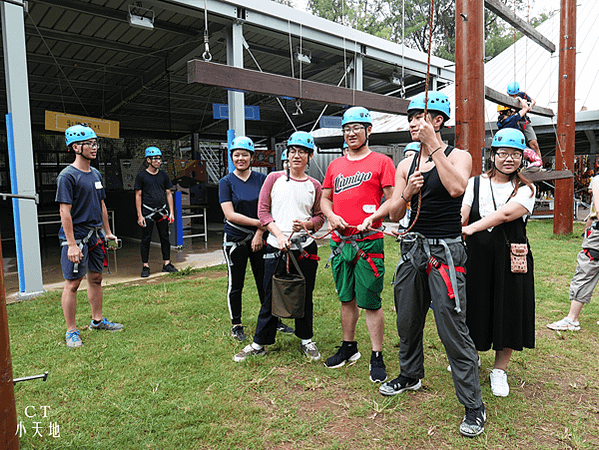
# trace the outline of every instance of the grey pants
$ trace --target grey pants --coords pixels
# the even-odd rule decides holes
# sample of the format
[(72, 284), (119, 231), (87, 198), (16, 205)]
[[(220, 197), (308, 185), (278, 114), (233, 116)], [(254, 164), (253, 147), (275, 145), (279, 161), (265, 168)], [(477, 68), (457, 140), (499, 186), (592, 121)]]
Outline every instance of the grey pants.
[(572, 280), (570, 286), (570, 301), (574, 300), (583, 303), (589, 303), (592, 297), (593, 291), (599, 281), (599, 260), (591, 260), (589, 255), (585, 254), (584, 249), (592, 249), (599, 250), (599, 230), (594, 229), (596, 222), (593, 225), (585, 234), (582, 245), (583, 249), (577, 254), (577, 266)]
[[(437, 268), (433, 268), (427, 276), (427, 265), (431, 256), (441, 263), (448, 264), (447, 252), (443, 246), (430, 243), (425, 247), (425, 238), (420, 238), (414, 242), (405, 242), (401, 244), (402, 260), (397, 268), (395, 280), (394, 295), (397, 317), (397, 328), (400, 339), (399, 359), (401, 374), (407, 377), (422, 379), (424, 375), (423, 332), (427, 313), (432, 299), (434, 313), (438, 334), (445, 348), (452, 371), (452, 375), (458, 401), (468, 408), (479, 408), (482, 403), (476, 351), (466, 324), (466, 290), (464, 273), (456, 273), (457, 289), (459, 296), (461, 312), (456, 312), (456, 301), (449, 297), (448, 285)], [(464, 267), (466, 260), (466, 251), (463, 243), (450, 243), (448, 248), (455, 266)], [(404, 260), (407, 254), (413, 255), (408, 260)], [(427, 247), (431, 254), (427, 256)]]

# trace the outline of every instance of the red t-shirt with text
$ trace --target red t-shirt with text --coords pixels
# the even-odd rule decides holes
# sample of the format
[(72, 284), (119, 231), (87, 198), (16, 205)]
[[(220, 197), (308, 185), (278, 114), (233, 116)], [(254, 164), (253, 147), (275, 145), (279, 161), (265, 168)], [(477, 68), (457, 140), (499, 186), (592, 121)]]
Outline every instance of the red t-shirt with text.
[[(391, 159), (387, 156), (372, 151), (365, 158), (355, 161), (349, 160), (346, 156), (335, 159), (328, 167), (323, 184), (323, 189), (332, 189), (333, 212), (343, 218), (351, 226), (345, 230), (344, 235), (350, 235), (359, 233), (355, 227), (361, 224), (365, 218), (373, 214), (380, 207), (384, 187), (394, 186), (395, 178), (395, 168)], [(368, 237), (367, 239), (375, 239), (382, 238), (382, 233), (377, 233)], [(381, 228), (382, 220), (373, 223), (373, 228)], [(333, 240), (340, 242), (339, 238), (333, 233)]]

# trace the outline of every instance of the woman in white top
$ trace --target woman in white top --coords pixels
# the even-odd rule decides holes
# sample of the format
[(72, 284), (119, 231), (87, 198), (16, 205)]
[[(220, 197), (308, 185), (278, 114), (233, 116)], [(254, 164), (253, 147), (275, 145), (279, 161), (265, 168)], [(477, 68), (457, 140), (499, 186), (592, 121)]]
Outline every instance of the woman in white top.
[[(535, 342), (534, 318), (535, 314), (533, 260), (526, 234), (526, 222), (534, 207), (535, 187), (519, 174), (525, 145), (524, 135), (517, 129), (502, 129), (495, 135), (492, 145), (492, 168), (484, 174), (470, 179), (463, 200), (461, 214), (468, 252), (468, 260), (466, 266), (467, 304), (467, 324), (477, 351), (495, 350), (495, 362), (490, 377), (493, 395), (504, 397), (509, 394), (506, 371), (513, 350), (521, 351), (523, 347), (534, 348)], [(511, 272), (510, 247), (511, 243), (525, 243), (527, 250), (527, 273), (515, 273)]]
[[(272, 277), (277, 269), (280, 254), (291, 251), (298, 261), (300, 268), (306, 279), (305, 314), (303, 318), (295, 319), (295, 335), (301, 339), (300, 349), (308, 358), (314, 361), (319, 360), (321, 356), (313, 340), (313, 303), (312, 299), (318, 263), (317, 246), (313, 239), (308, 236), (303, 227), (315, 232), (324, 224), (324, 217), (320, 208), (322, 189), (320, 183), (306, 174), (305, 169), (313, 154), (315, 146), (312, 136), (306, 132), (294, 132), (287, 141), (288, 175), (283, 171), (269, 174), (261, 190), (258, 205), (258, 217), (262, 226), (266, 227), (269, 232), (265, 253), (264, 300), (259, 314), (253, 342), (233, 357), (236, 362), (245, 360), (249, 356), (261, 356), (265, 354), (264, 346), (274, 344), (276, 333), (277, 318), (271, 314), (272, 284)], [(279, 272), (285, 268), (282, 263)], [(290, 271), (295, 270), (290, 263)]]

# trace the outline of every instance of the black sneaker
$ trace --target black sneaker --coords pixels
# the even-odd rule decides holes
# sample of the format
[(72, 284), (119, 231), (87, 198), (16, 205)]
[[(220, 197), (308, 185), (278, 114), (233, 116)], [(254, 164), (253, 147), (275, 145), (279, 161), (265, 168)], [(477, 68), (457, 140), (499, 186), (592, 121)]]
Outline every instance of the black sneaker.
[(141, 274), (141, 277), (149, 277), (150, 273), (150, 268), (146, 266), (143, 266)]
[(276, 330), (281, 333), (291, 335), (295, 334), (295, 329), (285, 324), (281, 321), (279, 321)]
[(467, 437), (475, 437), (483, 433), (486, 419), (486, 416), (484, 404), (477, 408), (465, 408), (465, 415), (463, 421), (460, 426), (460, 433)]
[(167, 263), (169, 264), (163, 265), (162, 270), (162, 272), (166, 272), (171, 273), (178, 272), (178, 268), (177, 270), (171, 263)]
[(418, 390), (421, 386), (421, 380), (409, 378), (399, 374), (399, 377), (391, 381), (384, 384), (379, 388), (379, 392), (383, 395), (388, 396), (396, 395), (401, 393), (407, 390)]
[(382, 352), (375, 352), (373, 351), (371, 355), (370, 366), (369, 365), (370, 375), (370, 380), (375, 383), (382, 383), (386, 381), (387, 377), (386, 368), (384, 363), (383, 358)]
[(234, 337), (240, 342), (244, 341), (247, 337), (245, 333), (244, 332), (244, 327), (241, 325), (235, 325), (237, 326), (233, 326), (231, 334)]
[(347, 362), (354, 362), (358, 360), (361, 356), (358, 350), (356, 341), (342, 341), (341, 346), (335, 347), (339, 349), (336, 354), (328, 358), (325, 362), (325, 366), (329, 368), (339, 368), (343, 366)]

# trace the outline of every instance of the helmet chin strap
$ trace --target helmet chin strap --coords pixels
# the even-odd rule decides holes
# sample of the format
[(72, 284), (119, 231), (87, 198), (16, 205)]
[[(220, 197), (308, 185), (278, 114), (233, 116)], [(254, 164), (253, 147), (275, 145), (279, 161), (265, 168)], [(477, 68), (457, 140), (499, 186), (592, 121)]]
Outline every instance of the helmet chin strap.
[[(362, 147), (366, 146), (369, 140), (369, 136), (367, 133), (366, 136), (365, 141), (357, 148), (352, 151), (357, 151), (361, 149)], [(366, 133), (366, 129), (365, 132)], [(348, 147), (349, 149), (349, 146)]]
[(85, 156), (84, 157), (83, 151), (82, 149), (80, 153), (79, 151), (79, 153), (73, 150), (77, 156), (78, 155), (79, 155), (85, 159), (91, 162), (92, 161), (94, 160), (90, 158), (89, 158)]

